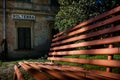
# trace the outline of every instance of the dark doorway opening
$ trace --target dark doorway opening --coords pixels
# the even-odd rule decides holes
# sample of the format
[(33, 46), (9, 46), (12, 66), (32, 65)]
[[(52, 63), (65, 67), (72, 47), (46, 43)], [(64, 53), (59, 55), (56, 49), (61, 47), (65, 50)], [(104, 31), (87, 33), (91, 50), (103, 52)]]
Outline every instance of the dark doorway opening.
[(18, 34), (18, 49), (21, 50), (26, 50), (31, 49), (31, 29), (29, 28), (18, 28), (18, 32), (17, 30)]

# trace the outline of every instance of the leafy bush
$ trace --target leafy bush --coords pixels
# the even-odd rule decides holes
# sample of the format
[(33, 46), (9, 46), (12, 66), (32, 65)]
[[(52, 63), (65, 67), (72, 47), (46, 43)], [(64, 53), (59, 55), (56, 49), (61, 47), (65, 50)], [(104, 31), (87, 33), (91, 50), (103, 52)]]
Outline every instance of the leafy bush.
[(62, 31), (64, 30), (72, 27), (76, 25), (81, 22), (86, 21), (88, 19), (98, 15), (99, 14), (100, 14), (105, 11), (107, 11), (119, 5), (120, 3), (120, 1), (118, 0), (104, 0), (104, 1), (103, 5), (97, 4), (97, 2), (96, 2), (97, 0), (59, 0), (60, 8), (60, 10), (56, 16), (55, 26), (57, 27), (54, 27), (60, 30), (58, 31)]

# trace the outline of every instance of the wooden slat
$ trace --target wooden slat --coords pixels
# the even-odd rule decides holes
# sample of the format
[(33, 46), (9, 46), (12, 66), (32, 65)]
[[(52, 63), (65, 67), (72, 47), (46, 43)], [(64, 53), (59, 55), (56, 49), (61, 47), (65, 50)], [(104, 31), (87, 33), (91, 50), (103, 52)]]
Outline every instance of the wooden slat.
[(53, 36), (56, 37), (57, 37), (67, 32), (69, 32), (79, 28), (88, 24), (94, 22), (107, 16), (115, 13), (119, 11), (120, 11), (120, 6), (118, 7), (117, 7), (109, 11), (97, 16), (94, 18), (92, 18), (85, 22), (83, 22), (76, 26), (72, 28), (61, 32)]
[[(83, 68), (81, 73), (81, 68), (80, 67), (66, 66), (64, 65), (58, 66), (54, 64), (55, 65), (43, 64), (42, 64), (38, 62), (35, 63), (31, 62), (24, 62), (26, 63), (34, 68), (39, 70), (40, 69), (44, 71), (46, 70), (51, 72), (52, 71), (56, 70), (58, 72), (62, 72), (58, 75), (63, 74), (64, 77), (66, 75), (69, 76), (73, 77), (69, 79), (73, 79), (72, 78), (79, 80), (77, 79), (82, 79), (82, 80), (86, 78), (88, 80), (88, 79), (103, 80), (110, 80), (119, 79), (120, 75), (120, 74), (110, 73), (101, 71), (97, 71), (93, 70), (91, 71), (90, 69), (90, 71), (88, 70), (86, 71), (85, 69), (83, 72)], [(53, 76), (56, 75), (55, 73)], [(91, 72), (94, 71), (94, 75), (93, 72)], [(69, 80), (68, 77), (67, 80)], [(62, 69), (65, 68), (67, 69)], [(63, 80), (65, 79), (61, 79), (62, 80)], [(59, 80), (60, 80), (60, 79), (59, 77)], [(75, 69), (77, 70), (74, 70)]]
[[(49, 74), (54, 77), (61, 80), (67, 80), (64, 75), (59, 72), (57, 72), (53, 70), (51, 71), (48, 69), (40, 67), (34, 64), (29, 64), (30, 66), (38, 70), (40, 70), (44, 72)], [(27, 64), (28, 64), (28, 63), (27, 62)]]
[[(77, 73), (79, 71), (82, 73), (84, 73), (84, 75), (80, 75), (83, 76), (87, 75), (85, 76), (88, 78), (99, 80), (106, 80), (105, 79), (109, 80), (107, 79), (111, 80), (112, 79), (113, 80), (113, 78), (116, 79), (118, 79), (120, 76), (120, 74), (110, 73), (102, 71), (96, 71), (96, 73), (94, 69), (93, 72), (94, 70), (94, 75), (91, 70), (89, 71), (88, 69), (87, 71), (84, 69), (80, 67), (73, 66), (69, 66), (63, 65), (59, 66), (54, 64), (55, 65), (46, 65), (48, 64), (44, 65), (37, 63), (38, 66), (51, 69), (55, 70), (68, 71), (75, 71)], [(78, 75), (79, 75), (79, 74), (78, 73)], [(107, 74), (109, 75), (106, 75)], [(113, 76), (115, 77), (112, 77)], [(97, 78), (96, 79), (96, 77), (97, 77)], [(102, 78), (103, 79), (101, 79), (101, 78)]]
[(92, 74), (94, 73), (90, 74), (86, 73), (86, 77), (91, 79), (94, 80), (113, 80), (113, 79), (105, 76), (101, 76), (96, 74)]
[(112, 23), (116, 21), (120, 20), (120, 15), (116, 16), (115, 16), (106, 20), (99, 22), (99, 23), (88, 26), (82, 28), (74, 31), (64, 36), (61, 36), (54, 39), (51, 41), (53, 42), (63, 39), (64, 39), (71, 36), (84, 32), (98, 27), (108, 24)]
[[(28, 62), (29, 65), (38, 70), (40, 70), (44, 72), (48, 73), (58, 79), (63, 80), (70, 80), (68, 78), (80, 79), (81, 77), (73, 75), (74, 74), (70, 74), (69, 72), (62, 71), (60, 70), (56, 70), (50, 69), (48, 66), (47, 68), (47, 64), (45, 68), (45, 66), (43, 67), (42, 65), (42, 67), (35, 64), (29, 64)], [(74, 73), (75, 73), (75, 72), (74, 71)]]
[(67, 33), (74, 30), (86, 25), (90, 23), (94, 22), (107, 16), (115, 13), (119, 11), (120, 11), (120, 6), (116, 8), (115, 8), (110, 11), (104, 13), (95, 17), (96, 18), (92, 18), (85, 22), (81, 23), (78, 25), (72, 28), (59, 33), (53, 36), (56, 37), (57, 37), (67, 32)]
[[(70, 76), (76, 78), (74, 79), (78, 79), (82, 77), (81, 76), (85, 77), (89, 79), (102, 80), (110, 80), (119, 79), (120, 75), (120, 74), (111, 73), (102, 71), (98, 71), (92, 70), (93, 71), (89, 70), (91, 71), (87, 70), (87, 71), (83, 69), (79, 68), (81, 67), (67, 66), (63, 65), (59, 66), (55, 64), (54, 65), (44, 64), (38, 63), (40, 62), (35, 63), (31, 62), (33, 63), (27, 62), (27, 64), (31, 65), (32, 63), (32, 67), (39, 69), (38, 70), (43, 68), (46, 69), (44, 68), (51, 70), (57, 70), (57, 72), (64, 72), (62, 74)], [(83, 77), (82, 80), (84, 79)], [(94, 71), (94, 75), (93, 73)]]
[(91, 70), (87, 73), (92, 74), (94, 74), (92, 73), (99, 75), (109, 77), (113, 78), (113, 80), (115, 79), (116, 80), (120, 80), (120, 74), (118, 74), (107, 72), (101, 71)]
[(96, 45), (107, 44), (113, 43), (120, 42), (120, 36), (116, 36), (118, 37), (112, 37), (100, 40), (96, 40), (85, 42), (78, 43), (65, 45), (61, 46), (54, 47), (50, 49), (51, 51), (64, 49), (68, 49), (81, 47), (90, 46)]
[[(116, 67), (120, 68), (120, 61), (114, 60), (100, 60), (102, 59), (97, 60), (85, 59), (69, 58), (65, 58), (53, 57), (48, 57), (49, 60), (54, 60), (59, 61), (70, 62), (84, 64), (89, 64), (103, 66), (112, 67)], [(106, 63), (107, 63), (107, 64), (106, 65)]]
[[(59, 80), (70, 80), (71, 79), (73, 80), (78, 79), (82, 79), (80, 78), (84, 79), (83, 78), (82, 76), (76, 76), (73, 74), (77, 72), (74, 72), (74, 73), (70, 75), (70, 72), (61, 71), (51, 70), (44, 70), (44, 72), (46, 72), (55, 77)], [(65, 79), (63, 79), (63, 78), (64, 78)]]
[(84, 32), (98, 27), (108, 24), (112, 23), (116, 21), (120, 20), (120, 15), (116, 16), (115, 16), (106, 20), (99, 22), (99, 23), (88, 26), (82, 28), (74, 31), (70, 33), (66, 34), (68, 35), (58, 37), (52, 40), (52, 42), (58, 41), (59, 40), (64, 39), (71, 36)]
[(120, 49), (118, 48), (105, 48), (103, 49), (99, 49), (85, 50), (78, 50), (70, 51), (66, 51), (52, 52), (48, 54), (51, 55), (79, 55), (84, 54), (93, 55), (100, 54), (101, 55), (106, 54), (110, 54), (108, 55), (115, 54), (113, 55), (118, 54), (120, 54)]
[(85, 77), (90, 78), (92, 80), (107, 80), (103, 78), (104, 77), (93, 75), (85, 75)]
[[(17, 77), (17, 80), (25, 80), (22, 74), (16, 65), (14, 66), (15, 73)], [(16, 80), (16, 79), (13, 79)], [(14, 77), (15, 78), (15, 77)]]
[(38, 62), (36, 64), (35, 62), (33, 63), (34, 62), (30, 63), (30, 62), (27, 64), (35, 64), (39, 66), (40, 67), (35, 67), (36, 69), (47, 68), (51, 70), (55, 70), (68, 71), (78, 71), (85, 72), (85, 69), (83, 68), (78, 67), (74, 66), (61, 65), (57, 64), (50, 64), (52, 65), (48, 64), (42, 64)]
[[(86, 71), (85, 70), (84, 71), (81, 71), (81, 70), (76, 70), (75, 71), (73, 70), (71, 71), (71, 69), (73, 69), (74, 67), (73, 68), (70, 65), (68, 70), (63, 70), (61, 66), (61, 69), (59, 69), (60, 67), (58, 68), (58, 66), (55, 67), (54, 66), (52, 66), (51, 67), (49, 65), (42, 65), (42, 64), (39, 64), (39, 65), (34, 64), (33, 62), (32, 64), (28, 63), (30, 65), (33, 67), (38, 69), (42, 69), (43, 68), (43, 69), (46, 69), (48, 72), (50, 69), (51, 71), (57, 71), (57, 72), (60, 72), (60, 74), (59, 74), (60, 75), (60, 74), (63, 74), (63, 78), (66, 75), (66, 76), (72, 77), (70, 79), (73, 79), (74, 78), (76, 80), (76, 79), (79, 80), (80, 79), (81, 80), (87, 79), (88, 80), (88, 79), (96, 79), (96, 80), (101, 80), (102, 79), (103, 80), (103, 79), (109, 79), (103, 76), (91, 75), (91, 76), (88, 76), (86, 75)], [(70, 80), (67, 78), (67, 80)], [(55, 74), (53, 76), (57, 74)], [(87, 79), (87, 78), (89, 78)], [(64, 80), (62, 79), (62, 80)], [(80, 69), (81, 69), (81, 68)], [(45, 70), (44, 70), (45, 71)], [(90, 74), (89, 75), (90, 75)], [(60, 79), (60, 78), (59, 78)], [(109, 80), (110, 80), (110, 79)]]
[[(111, 76), (107, 76), (103, 75), (105, 76), (101, 75), (97, 75), (99, 74), (97, 72), (96, 74), (90, 73), (91, 72), (87, 70), (87, 71), (83, 69), (79, 68), (81, 67), (67, 66), (63, 65), (61, 66), (57, 65), (59, 66), (55, 65), (43, 65), (38, 63), (37, 66), (38, 66), (52, 70), (58, 70), (56, 71), (60, 72), (58, 71), (63, 72), (62, 74), (71, 76), (75, 78), (76, 79), (78, 79), (82, 77), (80, 76), (88, 78), (87, 80), (89, 79), (102, 80), (106, 80), (104, 79), (109, 80), (113, 80), (113, 78), (110, 78), (113, 76), (109, 77)], [(116, 74), (110, 73), (113, 75), (118, 75)], [(85, 78), (81, 79), (82, 80)], [(34, 64), (33, 62), (32, 64)], [(30, 64), (30, 63), (29, 62), (29, 64)], [(102, 71), (101, 70), (101, 72), (102, 72)], [(104, 73), (104, 72), (103, 71), (103, 73)], [(116, 78), (115, 77), (115, 79), (116, 79)]]
[[(85, 34), (78, 36), (77, 36), (67, 39), (57, 42), (52, 43), (51, 46), (52, 47), (58, 45), (64, 44), (65, 43), (74, 42), (75, 41), (84, 39), (96, 36), (108, 33), (115, 32), (120, 30), (120, 25), (112, 27), (106, 29), (94, 32), (88, 33), (90, 34)], [(69, 36), (69, 35), (68, 34), (68, 36)]]
[(49, 78), (45, 75), (42, 73), (41, 73), (38, 71), (27, 65), (25, 63), (19, 62), (19, 66), (20, 64), (24, 69), (24, 70), (28, 72), (32, 75), (33, 75), (36, 80), (49, 80)]

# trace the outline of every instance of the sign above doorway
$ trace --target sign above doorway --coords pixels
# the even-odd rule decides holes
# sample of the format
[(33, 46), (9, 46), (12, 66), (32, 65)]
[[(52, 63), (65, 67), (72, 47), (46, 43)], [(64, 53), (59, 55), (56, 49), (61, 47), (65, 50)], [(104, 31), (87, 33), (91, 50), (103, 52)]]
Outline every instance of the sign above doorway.
[(12, 19), (19, 20), (35, 20), (36, 17), (33, 15), (21, 14), (12, 14)]

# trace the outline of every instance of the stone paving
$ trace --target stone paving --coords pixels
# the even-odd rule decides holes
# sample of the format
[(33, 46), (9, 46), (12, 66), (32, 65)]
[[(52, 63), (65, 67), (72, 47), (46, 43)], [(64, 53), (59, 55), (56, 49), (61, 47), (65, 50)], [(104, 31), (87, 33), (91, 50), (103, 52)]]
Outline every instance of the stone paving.
[(1, 66), (0, 67), (0, 80), (13, 80), (13, 75), (14, 71), (13, 68), (14, 64), (7, 64), (9, 65)]

